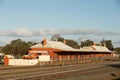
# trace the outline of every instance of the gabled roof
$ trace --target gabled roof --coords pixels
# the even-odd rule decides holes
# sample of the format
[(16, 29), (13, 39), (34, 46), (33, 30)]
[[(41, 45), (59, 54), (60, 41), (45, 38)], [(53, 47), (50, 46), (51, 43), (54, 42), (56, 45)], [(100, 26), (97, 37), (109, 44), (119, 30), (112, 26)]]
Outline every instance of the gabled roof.
[(67, 45), (62, 42), (56, 41), (50, 41), (46, 40), (45, 43), (47, 44), (44, 45), (43, 43), (39, 43), (31, 47), (32, 48), (50, 48), (57, 49), (65, 51), (69, 51), (80, 52), (113, 52), (111, 51), (106, 47), (102, 46), (92, 46), (84, 47), (79, 49), (75, 49)]
[(93, 48), (97, 51), (110, 51), (107, 47), (101, 46), (92, 46), (92, 48)]
[[(87, 47), (80, 48), (80, 51), (84, 51), (85, 53), (85, 51), (88, 52), (113, 52), (111, 51), (106, 47), (102, 46), (89, 46)], [(78, 49), (77, 48), (77, 50), (78, 50)]]
[(37, 44), (30, 47), (31, 48), (42, 48), (44, 46), (40, 43)]
[(72, 50), (73, 48), (61, 42), (55, 41), (47, 41), (48, 44), (46, 44), (46, 47), (57, 49), (66, 50)]
[(47, 39), (45, 47), (42, 43), (39, 43), (31, 47), (32, 48), (50, 48), (63, 50), (68, 51), (73, 50), (73, 48), (61, 42), (55, 41), (48, 41)]

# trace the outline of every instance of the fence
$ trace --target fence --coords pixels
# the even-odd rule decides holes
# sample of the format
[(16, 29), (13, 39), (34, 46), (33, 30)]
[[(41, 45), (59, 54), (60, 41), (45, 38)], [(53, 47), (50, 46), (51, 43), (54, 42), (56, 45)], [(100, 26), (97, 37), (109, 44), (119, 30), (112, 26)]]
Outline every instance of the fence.
[[(50, 66), (50, 65), (54, 66), (58, 66), (59, 64), (59, 66), (72, 64), (76, 64), (88, 62), (95, 62), (93, 61), (97, 62), (95, 61), (101, 61), (105, 59), (105, 58), (100, 58), (102, 57), (98, 58), (90, 58), (82, 59), (68, 60), (50, 60), (49, 56), (45, 57), (46, 59), (46, 61), (44, 60), (45, 61), (41, 61), (45, 58), (43, 57), (44, 58), (39, 57), (42, 59), (9, 59), (9, 65), (22, 66), (26, 66), (35, 65), (46, 66)], [(110, 57), (106, 59), (110, 59), (109, 58), (111, 59), (112, 58)]]
[(79, 60), (63, 60), (59, 61), (61, 60), (57, 60), (55, 61), (41, 61), (36, 65), (45, 66), (61, 66), (65, 65), (76, 64), (88, 62), (91, 62), (91, 60), (77, 61)]
[(33, 59), (29, 60), (25, 59), (9, 59), (9, 65), (19, 66), (23, 66), (36, 65), (38, 63), (38, 59)]

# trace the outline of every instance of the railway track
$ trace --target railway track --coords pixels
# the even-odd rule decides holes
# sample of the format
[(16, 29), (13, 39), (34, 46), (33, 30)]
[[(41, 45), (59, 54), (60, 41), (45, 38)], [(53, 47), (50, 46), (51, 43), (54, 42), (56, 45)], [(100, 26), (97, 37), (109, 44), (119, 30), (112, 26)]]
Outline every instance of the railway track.
[[(53, 70), (51, 71), (56, 70), (63, 71), (67, 69), (73, 69), (73, 66), (75, 68), (84, 68), (85, 67), (83, 63), (82, 65), (80, 64), (78, 65), (62, 66), (61, 68), (61, 66), (53, 67), (47, 67), (43, 68), (42, 66), (42, 68), (39, 66), (40, 67), (36, 66), (38, 67), (34, 66), (33, 68), (29, 68), (25, 67), (24, 69), (23, 67), (19, 68), (21, 67), (17, 68), (17, 67), (10, 69), (12, 68), (10, 68), (6, 70), (4, 69), (5, 70), (1, 70), (0, 75), (1, 76), (6, 75), (10, 75), (20, 73), (24, 73), (24, 72), (28, 73), (32, 72), (36, 72), (40, 71), (41, 72), (49, 71)], [(87, 65), (86, 63), (85, 65)], [(90, 66), (90, 65), (89, 64), (89, 66)], [(78, 67), (78, 66), (79, 66), (80, 67)], [(27, 69), (26, 70), (26, 68), (27, 68)]]
[[(35, 70), (40, 71), (38, 70), (42, 71), (46, 70), (50, 70), (53, 69), (51, 70), (56, 69), (60, 69), (61, 67), (61, 66), (56, 66), (52, 67), (54, 66), (50, 67), (46, 67), (36, 66), (27, 66), (23, 67), (7, 67), (3, 68), (5, 67), (0, 67), (0, 72), (1, 70), (0, 75), (4, 73), (4, 74), (7, 73), (7, 74), (10, 73), (14, 72), (12, 73), (17, 72), (30, 71), (37, 71)], [(86, 63), (87, 64), (79, 64), (75, 65), (63, 66), (62, 67), (63, 68), (76, 67), (80, 66), (81, 68), (85, 66), (86, 65), (90, 65)], [(93, 64), (95, 63), (90, 63)]]
[[(34, 66), (0, 66), (0, 70), (5, 70), (18, 69), (27, 69), (31, 68), (29, 69), (34, 68), (42, 68), (43, 70), (43, 68), (47, 69), (49, 67), (49, 68), (53, 68), (54, 67), (55, 69), (56, 66), (46, 66), (48, 67), (36, 65)], [(84, 65), (83, 66), (88, 64), (89, 65), (89, 63), (87, 63), (83, 64), (85, 63), (81, 64), (69, 65), (70, 66), (82, 65), (80, 66)], [(107, 61), (104, 62), (104, 63), (101, 64), (108, 64), (110, 63)], [(114, 63), (114, 61), (112, 62), (109, 64), (113, 63)], [(90, 64), (94, 64), (95, 63), (90, 63)], [(100, 65), (100, 62), (99, 63)], [(66, 65), (65, 64), (65, 66), (66, 66)], [(68, 66), (68, 65), (67, 64), (67, 66)], [(58, 67), (59, 66), (57, 66), (57, 67)]]
[(103, 70), (107, 72), (110, 72), (110, 70), (118, 71), (118, 69), (107, 66), (105, 65), (108, 64), (106, 65), (117, 64), (113, 62), (114, 63), (105, 62), (103, 63), (94, 63), (80, 64), (67, 66), (63, 66), (49, 67), (44, 67), (46, 68), (38, 66), (26, 67), (27, 66), (23, 67), (16, 67), (12, 68), (14, 67), (10, 68), (12, 67), (7, 68), (7, 71), (6, 69), (2, 69), (2, 67), (0, 67), (0, 79), (11, 80), (24, 80), (22, 79), (27, 80), (27, 79), (29, 80), (33, 78), (35, 78), (35, 80), (39, 80), (43, 78), (48, 78), (43, 80), (49, 80), (49, 78), (52, 78), (53, 80), (55, 79), (51, 77), (54, 76), (56, 78), (61, 78), (62, 75), (62, 79), (63, 78), (67, 77), (68, 73), (70, 74), (71, 73), (75, 73), (73, 74), (79, 73), (79, 75), (85, 74), (86, 71), (86, 74), (90, 74), (91, 71), (98, 70), (100, 73)]

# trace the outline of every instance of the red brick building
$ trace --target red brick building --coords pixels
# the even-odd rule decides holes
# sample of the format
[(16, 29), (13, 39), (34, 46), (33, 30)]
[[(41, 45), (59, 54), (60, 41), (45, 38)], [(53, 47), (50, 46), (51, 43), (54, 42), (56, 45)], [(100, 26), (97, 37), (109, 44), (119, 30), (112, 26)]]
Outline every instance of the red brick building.
[(75, 49), (69, 46), (64, 43), (56, 41), (49, 41), (45, 39), (44, 39), (43, 43), (39, 43), (31, 47), (29, 51), (29, 54), (33, 54), (37, 53), (39, 55), (45, 55), (50, 56), (50, 60), (54, 61), (57, 60), (61, 61), (62, 60), (76, 60), (81, 61), (86, 60), (101, 59), (105, 59), (112, 58), (113, 56), (113, 52), (109, 50), (104, 46), (100, 46), (92, 45), (94, 46), (84, 47), (79, 49)]

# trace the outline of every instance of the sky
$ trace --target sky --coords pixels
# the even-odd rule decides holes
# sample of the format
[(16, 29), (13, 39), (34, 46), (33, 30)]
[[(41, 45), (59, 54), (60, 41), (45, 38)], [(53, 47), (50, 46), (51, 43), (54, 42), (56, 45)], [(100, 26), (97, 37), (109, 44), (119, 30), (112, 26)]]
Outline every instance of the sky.
[(12, 40), (20, 38), (20, 39), (28, 41), (40, 41), (45, 37), (48, 39), (50, 39), (52, 35), (56, 34), (56, 33), (61, 35), (63, 37), (68, 39), (72, 39), (79, 42), (79, 38), (83, 41), (87, 39), (90, 39), (98, 43), (103, 40), (103, 38), (106, 40), (112, 40), (113, 46), (115, 47), (119, 47), (120, 45), (120, 1), (118, 0), (0, 0), (0, 45), (4, 45)]

